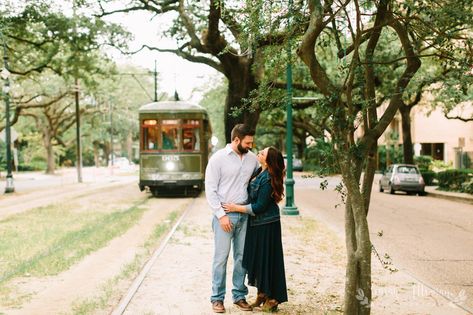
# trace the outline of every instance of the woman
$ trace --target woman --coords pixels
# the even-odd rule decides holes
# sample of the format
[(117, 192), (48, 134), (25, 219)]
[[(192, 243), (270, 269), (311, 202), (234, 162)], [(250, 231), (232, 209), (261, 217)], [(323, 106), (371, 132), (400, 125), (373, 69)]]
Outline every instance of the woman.
[(246, 236), (243, 259), (243, 265), (248, 271), (248, 284), (257, 287), (258, 291), (257, 300), (250, 306), (257, 307), (264, 303), (262, 311), (276, 311), (278, 304), (287, 301), (287, 293), (281, 236), (281, 227), (278, 203), (282, 200), (284, 191), (283, 180), (285, 173), (284, 159), (281, 153), (272, 146), (259, 152), (257, 157), (261, 167), (248, 186), (250, 201), (249, 205), (224, 204), (223, 208), (228, 212), (239, 212), (251, 214), (249, 220)]

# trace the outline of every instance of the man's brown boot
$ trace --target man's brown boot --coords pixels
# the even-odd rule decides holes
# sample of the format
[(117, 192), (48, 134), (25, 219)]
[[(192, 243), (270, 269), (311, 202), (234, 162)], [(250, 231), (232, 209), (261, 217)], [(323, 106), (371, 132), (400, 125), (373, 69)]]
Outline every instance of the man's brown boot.
[(233, 303), (241, 310), (244, 311), (252, 311), (252, 307), (247, 303), (245, 299), (241, 299)]
[(212, 308), (215, 313), (225, 313), (225, 308), (223, 302), (224, 301), (213, 301), (212, 304)]

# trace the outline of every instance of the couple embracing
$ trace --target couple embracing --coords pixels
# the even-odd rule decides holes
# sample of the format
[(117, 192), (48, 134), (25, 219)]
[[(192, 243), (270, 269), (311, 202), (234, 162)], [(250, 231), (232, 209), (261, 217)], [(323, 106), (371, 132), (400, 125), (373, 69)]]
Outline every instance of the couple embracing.
[[(232, 278), (233, 287), (232, 292), (233, 303), (241, 310), (250, 311), (255, 307), (261, 307), (263, 311), (276, 311), (278, 304), (287, 301), (287, 293), (282, 246), (280, 217), (278, 203), (282, 200), (284, 188), (283, 183), (285, 172), (284, 160), (281, 152), (272, 147), (265, 148), (256, 155), (252, 151), (254, 132), (243, 124), (237, 124), (231, 132), (231, 143), (214, 154), (209, 161), (206, 171), (205, 180), (206, 198), (213, 211), (214, 253), (212, 268), (212, 291), (211, 300), (213, 312), (225, 313), (224, 301), (226, 289), (226, 270), (228, 257), (232, 246), (234, 263)], [(258, 293), (255, 301), (251, 305), (245, 300), (249, 290), (245, 284), (245, 275), (248, 275), (248, 285), (257, 287)]]

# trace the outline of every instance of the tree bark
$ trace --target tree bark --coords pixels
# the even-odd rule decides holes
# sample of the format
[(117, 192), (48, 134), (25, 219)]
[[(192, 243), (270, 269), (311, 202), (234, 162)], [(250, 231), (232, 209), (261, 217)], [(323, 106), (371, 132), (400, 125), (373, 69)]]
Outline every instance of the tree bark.
[(411, 129), (411, 119), (410, 117), (411, 107), (404, 104), (399, 107), (402, 119), (401, 124), (402, 122), (402, 127), (403, 149), (403, 155), (404, 163), (409, 164), (414, 164), (414, 153), (412, 140)]
[(94, 141), (93, 144), (94, 160), (95, 167), (99, 167), (100, 166), (99, 157), (99, 143), (98, 141)]
[[(345, 229), (347, 253), (346, 282), (345, 286), (344, 309), (344, 314), (365, 315), (370, 314), (371, 298), (372, 294), (371, 289), (371, 244), (367, 219), (367, 204), (365, 200), (369, 200), (369, 196), (366, 196), (367, 191), (360, 190), (360, 183), (362, 165), (366, 159), (360, 159), (355, 156), (343, 157), (338, 156), (341, 163), (342, 177), (348, 196), (345, 207)], [(368, 184), (371, 180), (365, 178)]]
[(45, 129), (44, 131), (43, 129), (43, 141), (46, 149), (47, 157), (47, 167), (45, 173), (48, 174), (54, 174), (55, 170), (55, 160), (53, 146), (52, 141), (52, 137), (49, 131)]
[(132, 131), (130, 128), (129, 131), (127, 135), (126, 144), (127, 156), (130, 162), (134, 161), (133, 160), (133, 151), (132, 153), (133, 137)]
[(252, 73), (250, 65), (248, 62), (240, 62), (240, 66), (237, 67), (233, 66), (230, 73), (227, 74), (228, 82), (228, 91), (226, 99), (224, 112), (225, 118), (225, 136), (227, 144), (231, 142), (231, 131), (236, 124), (243, 123), (248, 125), (253, 129), (255, 129), (259, 119), (259, 110), (252, 110), (244, 109), (241, 113), (236, 116), (231, 112), (236, 109), (241, 109), (243, 100), (245, 98), (249, 98), (250, 92), (257, 88), (256, 78)]

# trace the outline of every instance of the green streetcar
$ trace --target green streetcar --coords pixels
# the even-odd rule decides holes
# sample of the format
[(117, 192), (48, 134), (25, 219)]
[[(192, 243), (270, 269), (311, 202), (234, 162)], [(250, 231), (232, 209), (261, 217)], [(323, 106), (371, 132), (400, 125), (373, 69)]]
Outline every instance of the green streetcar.
[(198, 195), (204, 187), (204, 176), (210, 150), (211, 128), (206, 110), (198, 105), (183, 101), (166, 101), (151, 103), (141, 106), (139, 110), (140, 134), (140, 174), (139, 187), (142, 192), (147, 186), (154, 196), (165, 195)]

